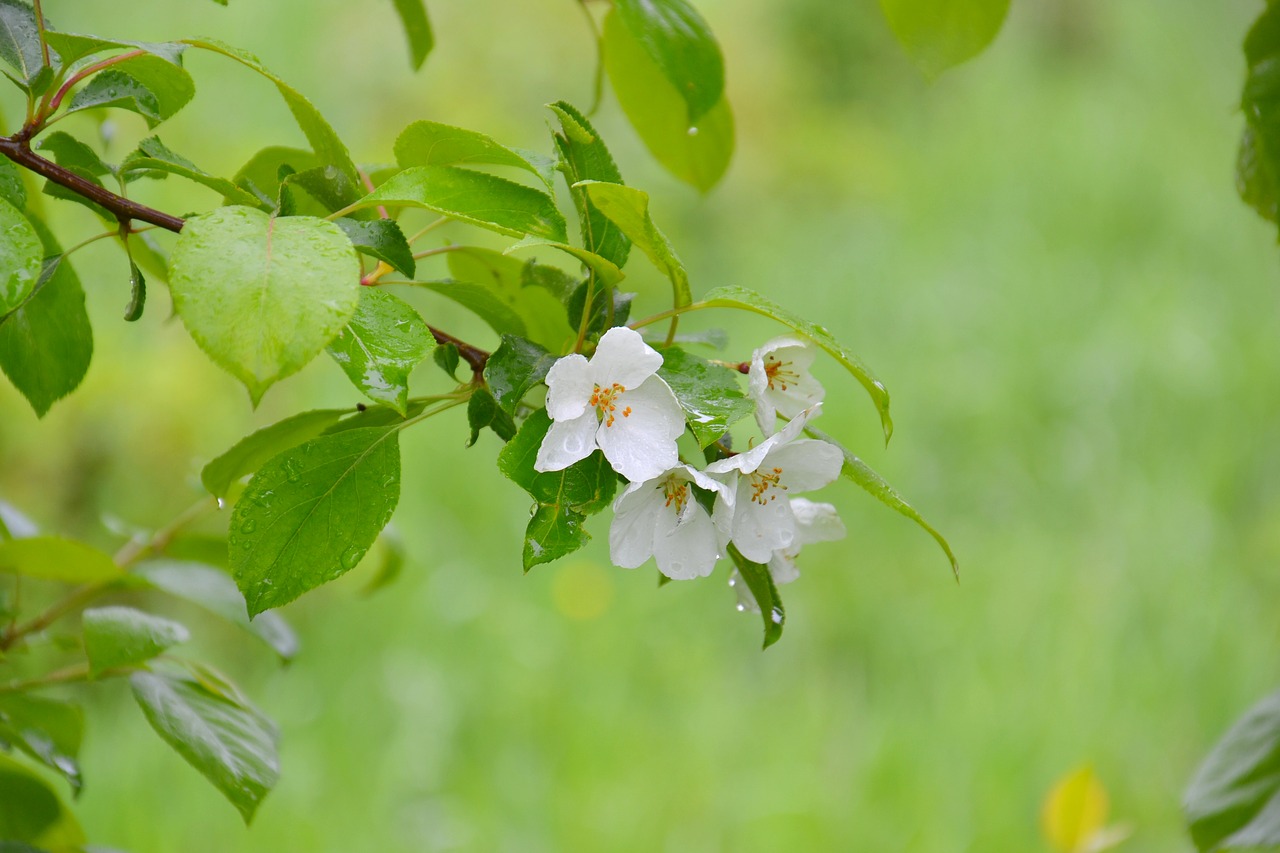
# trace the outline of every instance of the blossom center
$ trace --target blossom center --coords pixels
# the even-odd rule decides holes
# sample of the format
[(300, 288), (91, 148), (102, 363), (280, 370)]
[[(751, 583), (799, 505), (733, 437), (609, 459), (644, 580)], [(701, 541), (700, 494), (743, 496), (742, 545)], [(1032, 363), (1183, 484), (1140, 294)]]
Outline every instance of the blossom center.
[[(595, 408), (600, 419), (606, 427), (610, 427), (614, 424), (617, 411), (617, 398), (628, 389), (616, 382), (605, 388), (596, 383), (588, 403)], [(631, 407), (627, 406), (619, 413), (624, 417), (629, 417), (632, 412)]]
[(679, 480), (673, 476), (667, 478), (664, 484), (665, 507), (669, 508), (674, 505), (676, 515), (680, 516), (689, 499), (689, 489), (688, 482)]
[(764, 505), (776, 499), (778, 490), (787, 491), (789, 487), (781, 483), (782, 467), (775, 467), (768, 471), (758, 470), (748, 475), (748, 479), (751, 487), (751, 502)]
[(764, 367), (769, 389), (787, 391), (790, 384), (797, 384), (800, 378), (799, 373), (791, 368), (792, 362), (779, 360), (770, 354), (766, 361)]

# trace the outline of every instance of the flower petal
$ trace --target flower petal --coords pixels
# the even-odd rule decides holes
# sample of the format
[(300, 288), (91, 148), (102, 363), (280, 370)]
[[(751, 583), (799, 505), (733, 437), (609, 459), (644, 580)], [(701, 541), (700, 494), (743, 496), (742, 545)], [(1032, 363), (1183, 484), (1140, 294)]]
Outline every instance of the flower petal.
[(645, 342), (639, 333), (624, 326), (611, 328), (603, 335), (591, 360), (591, 365), (594, 383), (604, 387), (617, 383), (628, 389), (635, 389), (656, 373), (663, 363), (663, 357)]
[(793, 493), (808, 492), (824, 487), (834, 481), (839, 475), (845, 458), (840, 450), (830, 443), (818, 440), (808, 439), (790, 443), (772, 450), (765, 465), (782, 469), (781, 484)]
[(719, 551), (715, 526), (703, 507), (694, 504), (684, 520), (663, 536), (663, 520), (660, 520), (653, 542), (653, 551), (659, 570), (666, 576), (674, 580), (684, 580), (711, 575), (719, 556)]
[(554, 421), (551, 425), (540, 446), (534, 466), (534, 470), (542, 472), (562, 470), (590, 455), (596, 448), (595, 435), (597, 424), (594, 410), (586, 412), (574, 419)]
[(615, 398), (615, 415), (600, 424), (596, 440), (614, 469), (633, 482), (651, 479), (676, 466), (678, 462), (676, 440), (684, 430), (683, 412), (672, 391), (661, 378), (654, 376)]
[(665, 509), (663, 493), (651, 483), (631, 484), (615, 502), (615, 515), (609, 530), (610, 555), (612, 563), (623, 568), (635, 568), (647, 561), (654, 552), (655, 531), (660, 515)]
[(826, 541), (834, 541), (842, 539), (847, 535), (847, 531), (834, 506), (829, 503), (814, 502), (803, 498), (792, 498), (791, 503), (797, 524), (797, 545), (803, 545)]
[(768, 569), (775, 583), (779, 585), (794, 582), (800, 575), (795, 559), (796, 555), (794, 549), (789, 549), (777, 552), (771, 557), (768, 563)]
[(744, 480), (739, 483), (736, 504), (733, 511), (732, 532), (732, 541), (747, 559), (759, 563), (767, 563), (775, 552), (792, 546), (796, 540), (796, 521), (788, 500), (772, 500), (761, 504), (750, 499), (750, 483)]
[(556, 421), (576, 418), (586, 410), (593, 388), (590, 366), (586, 358), (578, 354), (572, 354), (557, 360), (550, 369), (545, 380), (549, 390), (546, 399), (546, 409), (549, 416)]

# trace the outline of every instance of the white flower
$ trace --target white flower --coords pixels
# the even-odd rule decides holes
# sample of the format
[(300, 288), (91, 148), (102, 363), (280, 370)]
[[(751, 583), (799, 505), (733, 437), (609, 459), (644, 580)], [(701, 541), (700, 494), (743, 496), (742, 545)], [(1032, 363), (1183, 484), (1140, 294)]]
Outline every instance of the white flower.
[(694, 498), (693, 485), (718, 494), (727, 489), (723, 484), (686, 465), (680, 465), (651, 480), (631, 484), (614, 502), (615, 515), (609, 534), (611, 560), (622, 568), (637, 568), (653, 556), (661, 573), (675, 581), (709, 576), (721, 554), (716, 528), (707, 510)]
[[(816, 503), (803, 498), (793, 498), (790, 503), (797, 522), (797, 539), (791, 547), (775, 552), (766, 565), (775, 584), (780, 585), (791, 583), (799, 577), (796, 559), (804, 545), (825, 541), (835, 541), (845, 537), (846, 530), (834, 506), (828, 503)], [(736, 568), (730, 575), (729, 584), (736, 592), (739, 610), (749, 610), (758, 612), (759, 608), (754, 596)]]
[(722, 536), (732, 542), (747, 559), (759, 563), (768, 562), (775, 552), (793, 547), (797, 543), (798, 523), (789, 496), (824, 487), (838, 476), (844, 460), (841, 451), (830, 443), (809, 439), (797, 439), (809, 419), (819, 414), (822, 408), (818, 405), (797, 414), (784, 429), (750, 450), (708, 465), (705, 473), (720, 476), (730, 491), (720, 493), (715, 504), (714, 519)]
[(534, 466), (537, 471), (559, 471), (587, 457), (599, 446), (615, 471), (634, 482), (648, 481), (678, 464), (676, 440), (684, 430), (683, 412), (671, 389), (656, 373), (664, 359), (633, 330), (625, 327), (614, 327), (603, 335), (591, 361), (576, 353), (560, 359), (548, 371), (546, 409), (553, 422), (540, 447)]
[(748, 394), (755, 401), (757, 422), (765, 435), (771, 435), (776, 427), (777, 413), (790, 418), (823, 400), (825, 389), (808, 373), (815, 356), (814, 348), (808, 341), (792, 336), (783, 336), (769, 341), (753, 352), (748, 373)]

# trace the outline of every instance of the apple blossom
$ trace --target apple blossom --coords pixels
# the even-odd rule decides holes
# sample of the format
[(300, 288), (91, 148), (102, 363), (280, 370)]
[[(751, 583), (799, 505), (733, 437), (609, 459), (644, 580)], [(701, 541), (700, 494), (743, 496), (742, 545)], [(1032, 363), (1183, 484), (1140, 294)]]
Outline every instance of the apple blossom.
[[(799, 577), (796, 559), (804, 545), (825, 541), (834, 541), (844, 538), (846, 530), (833, 504), (810, 501), (804, 498), (792, 498), (791, 507), (796, 520), (796, 539), (792, 546), (775, 552), (768, 561), (768, 569), (775, 584), (780, 585), (792, 582)], [(731, 574), (729, 582), (737, 594), (738, 609), (758, 611), (758, 606), (747, 585), (736, 569)]]
[(709, 513), (696, 499), (693, 492), (694, 486), (719, 494), (727, 489), (725, 485), (686, 465), (679, 465), (651, 480), (631, 484), (614, 502), (615, 516), (610, 528), (610, 553), (613, 563), (624, 568), (636, 568), (653, 556), (661, 573), (675, 581), (709, 576), (721, 554), (716, 528)]
[(793, 336), (782, 336), (769, 341), (753, 352), (748, 373), (748, 394), (755, 401), (757, 422), (766, 436), (775, 432), (778, 412), (789, 419), (803, 410), (821, 402), (824, 395), (824, 388), (808, 373), (815, 356), (813, 346), (806, 340)]

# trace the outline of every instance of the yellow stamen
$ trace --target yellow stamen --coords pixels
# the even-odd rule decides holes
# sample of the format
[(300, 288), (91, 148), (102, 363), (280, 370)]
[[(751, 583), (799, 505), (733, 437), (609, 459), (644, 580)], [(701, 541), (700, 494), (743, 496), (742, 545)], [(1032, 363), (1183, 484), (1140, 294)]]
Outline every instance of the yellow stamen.
[(663, 488), (666, 496), (665, 506), (670, 507), (674, 504), (677, 517), (681, 514), (689, 498), (689, 487), (687, 481), (677, 480), (673, 475), (665, 481)]
[[(618, 383), (613, 383), (610, 387), (602, 389), (599, 385), (595, 385), (588, 403), (595, 408), (605, 427), (611, 427), (615, 422), (616, 397), (626, 391), (625, 387)], [(623, 412), (623, 417), (628, 417), (631, 411), (629, 406)]]
[(788, 383), (794, 384), (799, 382), (800, 376), (797, 371), (789, 369), (793, 362), (781, 362), (773, 355), (766, 356), (765, 371), (769, 389), (785, 391), (789, 388)]
[[(767, 473), (758, 470), (748, 475), (751, 485), (752, 492), (750, 500), (763, 506), (771, 501), (776, 500), (776, 490), (788, 491), (788, 487), (780, 482), (783, 469), (779, 467), (774, 467), (771, 472)], [(775, 490), (771, 495), (770, 490)]]

